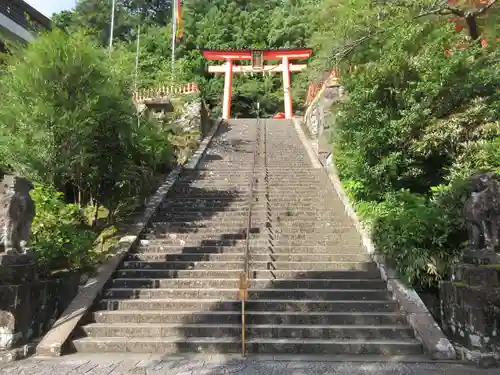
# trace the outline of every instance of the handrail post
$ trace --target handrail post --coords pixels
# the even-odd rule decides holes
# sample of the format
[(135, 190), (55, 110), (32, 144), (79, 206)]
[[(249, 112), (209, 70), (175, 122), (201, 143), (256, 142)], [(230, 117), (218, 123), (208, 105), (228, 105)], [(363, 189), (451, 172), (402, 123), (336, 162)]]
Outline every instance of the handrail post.
[(242, 272), (240, 275), (239, 298), (241, 302), (241, 319), (242, 331), (241, 335), (242, 339), (241, 345), (242, 355), (244, 357), (246, 356), (245, 341), (245, 303), (248, 299), (248, 276), (246, 272)]

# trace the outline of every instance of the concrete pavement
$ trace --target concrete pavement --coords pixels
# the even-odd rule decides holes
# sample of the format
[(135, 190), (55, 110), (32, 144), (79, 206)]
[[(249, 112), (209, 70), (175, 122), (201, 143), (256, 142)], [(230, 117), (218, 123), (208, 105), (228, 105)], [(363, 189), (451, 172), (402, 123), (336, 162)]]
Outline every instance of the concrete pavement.
[(0, 375), (227, 375), (331, 375), (335, 374), (350, 375), (492, 375), (500, 373), (498, 369), (482, 370), (469, 365), (457, 363), (418, 362), (375, 362), (350, 360), (340, 361), (310, 360), (290, 360), (300, 358), (296, 356), (288, 358), (258, 357), (251, 357), (246, 359), (236, 356), (214, 356), (166, 357), (145, 355), (123, 354), (118, 355), (105, 354), (101, 355), (72, 355), (54, 359), (31, 358), (0, 366)]

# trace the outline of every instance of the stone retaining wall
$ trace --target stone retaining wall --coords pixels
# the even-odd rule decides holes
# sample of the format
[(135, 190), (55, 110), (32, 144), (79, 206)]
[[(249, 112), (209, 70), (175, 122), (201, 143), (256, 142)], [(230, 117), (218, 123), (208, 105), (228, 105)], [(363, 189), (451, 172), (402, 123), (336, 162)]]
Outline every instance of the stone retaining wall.
[(51, 329), (54, 323), (68, 306), (78, 292), (82, 273), (78, 271), (67, 271), (53, 277), (41, 279), (17, 285), (10, 285), (0, 284), (0, 362), (14, 360), (22, 352), (26, 351), (28, 344), (40, 338)]

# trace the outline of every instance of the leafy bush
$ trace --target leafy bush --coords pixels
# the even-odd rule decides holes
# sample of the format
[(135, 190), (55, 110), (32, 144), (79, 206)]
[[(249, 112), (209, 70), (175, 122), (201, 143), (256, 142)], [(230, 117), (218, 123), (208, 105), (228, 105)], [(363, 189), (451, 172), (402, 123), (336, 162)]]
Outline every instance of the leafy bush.
[(382, 37), (374, 37), (362, 46), (352, 61), (357, 62), (357, 70), (341, 78), (347, 90), (347, 99), (340, 107), (335, 120), (333, 143), (336, 164), (347, 192), (352, 199), (359, 214), (369, 224), (376, 247), (410, 284), (422, 287), (434, 286), (445, 275), (449, 265), (462, 250), (467, 237), (461, 211), (467, 195), (464, 180), (477, 171), (500, 169), (500, 95), (498, 85), (500, 50), (493, 48), (481, 48), (476, 45), (464, 45), (460, 48), (454, 47), (467, 41), (464, 34), (456, 33), (448, 22), (436, 19), (416, 19), (398, 12), (398, 16), (389, 16), (383, 21), (391, 24)]
[(57, 191), (64, 191), (66, 199), (81, 205), (103, 205), (108, 209), (110, 222), (125, 198), (135, 198), (143, 193), (151, 182), (155, 173), (167, 171), (172, 163), (173, 153), (168, 134), (158, 132), (157, 125), (149, 121), (138, 123), (132, 99), (130, 73), (134, 69), (129, 57), (119, 45), (111, 56), (81, 31), (68, 35), (58, 29), (39, 37), (25, 49), (18, 52), (0, 79), (0, 92), (2, 99), (0, 106), (0, 160), (12, 170), (34, 181), (55, 187)]
[(457, 194), (458, 188), (439, 187), (443, 190), (438, 193), (432, 199), (405, 191), (388, 196), (384, 202), (379, 204), (381, 209), (373, 219), (372, 235), (375, 246), (384, 255), (388, 261), (409, 284), (423, 288), (435, 285), (447, 272), (450, 265), (463, 248), (463, 241), (467, 240), (464, 234), (464, 225), (459, 208), (461, 201), (458, 197), (463, 195)]
[(61, 31), (56, 30), (38, 38), (19, 54), (17, 61), (9, 65), (6, 74), (1, 77), (2, 102), (0, 106), (0, 154), (4, 162), (17, 172), (32, 180), (55, 186), (61, 191), (67, 183), (76, 186), (80, 203), (84, 203), (85, 198), (101, 196), (108, 185), (120, 179), (120, 175), (124, 170), (131, 146), (130, 142), (135, 111), (131, 100), (123, 99), (131, 97), (129, 81), (113, 67), (113, 61), (89, 39), (82, 34), (68, 35)]
[(31, 194), (36, 206), (36, 214), (32, 228), (32, 247), (39, 262), (47, 266), (51, 269), (68, 268), (82, 268), (89, 265), (93, 262), (89, 257), (89, 251), (96, 236), (94, 232), (86, 228), (85, 219), (78, 205), (64, 203), (63, 194), (50, 187), (37, 184)]

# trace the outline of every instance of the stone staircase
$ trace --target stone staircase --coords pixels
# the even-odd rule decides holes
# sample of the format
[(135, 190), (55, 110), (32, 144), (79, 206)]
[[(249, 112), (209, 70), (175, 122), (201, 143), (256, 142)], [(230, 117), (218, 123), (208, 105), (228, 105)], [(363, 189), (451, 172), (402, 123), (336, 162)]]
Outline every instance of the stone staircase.
[(221, 126), (197, 170), (185, 170), (167, 196), (135, 251), (129, 255), (107, 285), (99, 301), (72, 341), (75, 350), (85, 352), (134, 352), (151, 353), (208, 352), (237, 353), (241, 351), (241, 306), (237, 299), (239, 276), (245, 267), (246, 232), (250, 202), (252, 198), (248, 269), (250, 280), (249, 300), (246, 305), (246, 332), (248, 353), (371, 354), (385, 355), (422, 354), (422, 345), (415, 338), (396, 302), (392, 300), (378, 271), (363, 249), (360, 238), (322, 170), (313, 168), (291, 122), (280, 120), (232, 120), (230, 124)]
[(262, 196), (268, 207), (266, 226), (269, 241), (264, 245), (257, 239), (251, 246), (250, 274), (252, 278), (251, 300), (248, 304), (247, 320), (249, 324), (247, 332), (249, 352), (257, 353), (352, 354), (374, 354), (383, 355), (422, 354), (421, 344), (414, 338), (413, 332), (387, 290), (378, 270), (364, 249), (359, 235), (348, 217), (327, 176), (322, 169), (314, 169), (292, 123), (275, 120), (266, 122), (263, 142), (265, 158), (263, 168), (266, 182)]

